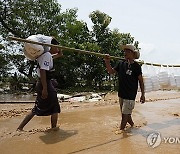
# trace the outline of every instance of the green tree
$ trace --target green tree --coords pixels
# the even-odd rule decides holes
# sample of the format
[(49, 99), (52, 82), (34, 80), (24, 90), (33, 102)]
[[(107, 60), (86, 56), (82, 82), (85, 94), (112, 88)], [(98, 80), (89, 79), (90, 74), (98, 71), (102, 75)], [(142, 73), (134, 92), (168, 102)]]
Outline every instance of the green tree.
[(3, 81), (4, 77), (6, 77), (8, 74), (9, 67), (8, 66), (8, 61), (6, 56), (7, 55), (3, 53), (4, 47), (1, 43), (0, 45), (0, 81)]
[(27, 1), (21, 0), (4, 0), (0, 2), (0, 20), (2, 31), (2, 35), (6, 37), (10, 33), (18, 37), (26, 38), (30, 35), (39, 33), (43, 33), (47, 35), (52, 35), (57, 36), (59, 29), (59, 24), (62, 20), (62, 18), (59, 13), (61, 9), (61, 7), (57, 2), (56, 0), (25, 0)]
[(0, 80), (4, 79), (2, 78), (8, 75), (7, 71), (8, 69), (8, 65), (7, 67), (8, 63), (8, 60), (7, 62), (6, 58), (0, 50)]
[[(5, 39), (10, 33), (18, 37), (25, 38), (29, 36), (29, 35), (41, 33), (41, 34), (53, 36), (57, 37), (63, 45), (73, 46), (71, 42), (75, 43), (74, 42), (72, 37), (72, 32), (77, 29), (77, 25), (81, 27), (85, 26), (76, 20), (76, 14), (77, 10), (75, 9), (66, 10), (66, 12), (61, 13), (61, 7), (56, 0), (28, 0), (25, 1), (23, 0), (6, 1), (6, 0), (0, 2), (0, 20), (1, 34)], [(35, 62), (25, 60), (22, 56), (22, 49), (22, 43), (12, 43), (7, 45), (11, 48), (6, 49), (11, 51), (9, 56), (9, 60), (15, 65), (19, 72), (23, 74), (32, 80), (33, 78), (33, 71), (35, 67)], [(78, 36), (81, 41), (85, 38), (76, 33), (74, 35), (74, 39), (78, 39)], [(83, 34), (83, 30), (78, 32)]]
[[(59, 14), (61, 7), (55, 0), (25, 0), (27, 1), (21, 0), (17, 0), (11, 1), (3, 0), (5, 1), (0, 1), (0, 27), (1, 31), (0, 35), (4, 37), (5, 38), (10, 34), (18, 37), (25, 38), (33, 34), (44, 33), (42, 34), (57, 36), (59, 31), (59, 23), (61, 22), (62, 18)], [(22, 52), (19, 52), (19, 47), (20, 49), (22, 44), (18, 43), (12, 43), (8, 45), (11, 46), (11, 49), (6, 49), (13, 54), (9, 56), (11, 61), (16, 67), (18, 71), (25, 75), (31, 79), (33, 79), (33, 70), (35, 66), (34, 65), (35, 63), (31, 61), (24, 61), (24, 59), (19, 57), (19, 53), (22, 54)]]
[[(112, 31), (108, 27), (110, 23), (112, 18), (106, 14), (99, 11), (95, 11), (91, 13), (89, 17), (90, 17), (93, 23), (93, 30), (89, 31), (86, 23), (82, 21), (77, 20), (77, 9), (68, 9), (64, 12), (61, 12), (61, 5), (55, 0), (12, 0), (14, 1), (0, 0), (0, 35), (5, 39), (9, 35), (13, 35), (18, 37), (25, 38), (33, 34), (42, 33), (40, 34), (55, 36), (59, 41), (61, 45), (69, 47), (104, 53), (108, 53), (115, 56), (122, 56), (119, 47), (121, 44), (134, 43), (134, 38), (129, 34), (122, 34), (116, 29)], [(109, 78), (105, 69), (104, 62), (102, 58), (97, 57), (90, 55), (85, 55), (64, 51), (64, 57), (60, 60), (55, 60), (56, 77), (60, 83), (60, 87), (63, 88), (74, 86), (83, 86), (87, 85), (92, 87), (97, 85), (101, 87), (103, 80), (107, 80)], [(36, 66), (36, 62), (32, 61), (28, 61), (22, 54), (22, 43), (11, 43), (1, 51), (10, 54), (5, 57), (8, 57), (10, 62), (15, 66), (20, 73), (27, 77), (31, 80), (34, 78), (33, 73)], [(138, 42), (135, 42), (136, 46), (138, 46)], [(4, 67), (6, 64), (4, 62)]]
[[(94, 40), (99, 47), (102, 54), (103, 53), (109, 54), (115, 56), (122, 57), (122, 53), (120, 49), (120, 46), (126, 44), (133, 44), (134, 42), (134, 37), (131, 36), (129, 32), (128, 34), (121, 33), (117, 30), (119, 29), (114, 29), (113, 31), (108, 27), (111, 22), (111, 20), (112, 18), (108, 15), (104, 13), (97, 10), (98, 11), (93, 11), (89, 16), (94, 25), (93, 24), (93, 29), (92, 33)], [(91, 73), (91, 77), (95, 82), (96, 85), (98, 83), (99, 87), (100, 86), (104, 78), (105, 80), (108, 75), (103, 64), (104, 63), (101, 58), (100, 60), (96, 60), (93, 64), (95, 66), (93, 70), (94, 73)], [(138, 46), (138, 42), (135, 42), (136, 46)]]

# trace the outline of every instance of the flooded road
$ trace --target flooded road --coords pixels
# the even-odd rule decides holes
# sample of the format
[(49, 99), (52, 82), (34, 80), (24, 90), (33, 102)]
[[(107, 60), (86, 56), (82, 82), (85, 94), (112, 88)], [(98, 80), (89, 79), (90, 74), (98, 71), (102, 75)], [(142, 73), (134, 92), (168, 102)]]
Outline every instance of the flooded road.
[(0, 102), (9, 102), (14, 101), (12, 102), (25, 101), (34, 101), (36, 97), (34, 96), (33, 95), (33, 94), (24, 95), (20, 94), (21, 95), (15, 94), (0, 94)]
[[(23, 116), (0, 120), (0, 149), (1, 153), (6, 154), (12, 153), (17, 154), (36, 154), (34, 153), (43, 154), (75, 154), (73, 153), (82, 154), (90, 154), (94, 153), (103, 154), (135, 153), (145, 153), (149, 154), (154, 153), (167, 153), (178, 154), (180, 150), (180, 144), (177, 143), (171, 144), (163, 140), (164, 137), (180, 137), (180, 99), (172, 99), (168, 100), (164, 100), (148, 102), (144, 104), (137, 103), (133, 113), (133, 117), (136, 127), (130, 130), (130, 129), (125, 133), (116, 135), (115, 132), (119, 129), (119, 125), (121, 117), (118, 104), (97, 106), (91, 106), (64, 111), (59, 116), (58, 122), (61, 128), (57, 131), (52, 131), (49, 129), (50, 123), (50, 117), (34, 117), (25, 128), (25, 132), (16, 132), (15, 130), (23, 118)], [(147, 135), (158, 131), (161, 135), (162, 140), (160, 145), (154, 148), (147, 145)]]

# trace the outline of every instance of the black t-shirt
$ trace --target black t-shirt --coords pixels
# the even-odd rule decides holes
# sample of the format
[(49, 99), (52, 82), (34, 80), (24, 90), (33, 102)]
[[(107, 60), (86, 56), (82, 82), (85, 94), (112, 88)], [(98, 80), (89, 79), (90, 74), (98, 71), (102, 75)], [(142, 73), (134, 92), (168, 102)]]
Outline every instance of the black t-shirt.
[(135, 100), (137, 92), (138, 86), (138, 76), (142, 74), (141, 66), (136, 62), (133, 63), (129, 65), (127, 61), (119, 61), (119, 62), (114, 68), (118, 73), (119, 86), (118, 95), (120, 97), (124, 99)]

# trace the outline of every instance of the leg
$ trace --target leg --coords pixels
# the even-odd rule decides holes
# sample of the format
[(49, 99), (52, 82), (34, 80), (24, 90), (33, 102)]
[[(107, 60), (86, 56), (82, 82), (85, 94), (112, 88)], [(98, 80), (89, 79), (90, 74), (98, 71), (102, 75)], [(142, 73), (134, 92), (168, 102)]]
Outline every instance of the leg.
[(19, 131), (23, 130), (24, 126), (33, 118), (35, 114), (31, 111), (27, 116), (26, 114), (26, 116), (17, 129), (17, 130), (21, 130)]
[(119, 101), (121, 114), (122, 114), (122, 109), (123, 103), (123, 99), (119, 97)]
[(122, 119), (121, 123), (120, 130), (124, 130), (126, 125), (128, 121), (128, 114), (122, 114)]
[(131, 114), (128, 114), (128, 122), (131, 126), (132, 128), (134, 125), (134, 123), (132, 119)]
[(133, 100), (125, 100), (124, 98), (122, 108), (122, 125), (121, 125), (123, 130), (123, 127), (124, 129), (127, 123), (128, 122), (131, 126), (132, 128), (134, 124), (134, 123), (131, 116), (132, 112), (133, 108), (134, 110), (135, 101)]
[(120, 130), (119, 130), (115, 132), (116, 136), (117, 134), (121, 134), (124, 133), (125, 130), (124, 130), (128, 120), (128, 114), (122, 114), (122, 118), (121, 123)]
[(55, 128), (57, 126), (58, 114), (59, 113), (55, 113), (51, 115), (51, 128)]

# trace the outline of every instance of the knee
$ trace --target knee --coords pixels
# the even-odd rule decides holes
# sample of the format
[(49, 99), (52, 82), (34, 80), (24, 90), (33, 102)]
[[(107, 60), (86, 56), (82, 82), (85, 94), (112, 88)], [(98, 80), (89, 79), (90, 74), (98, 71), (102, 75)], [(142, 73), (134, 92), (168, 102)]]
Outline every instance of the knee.
[(130, 116), (127, 114), (122, 114), (122, 118), (128, 118)]

